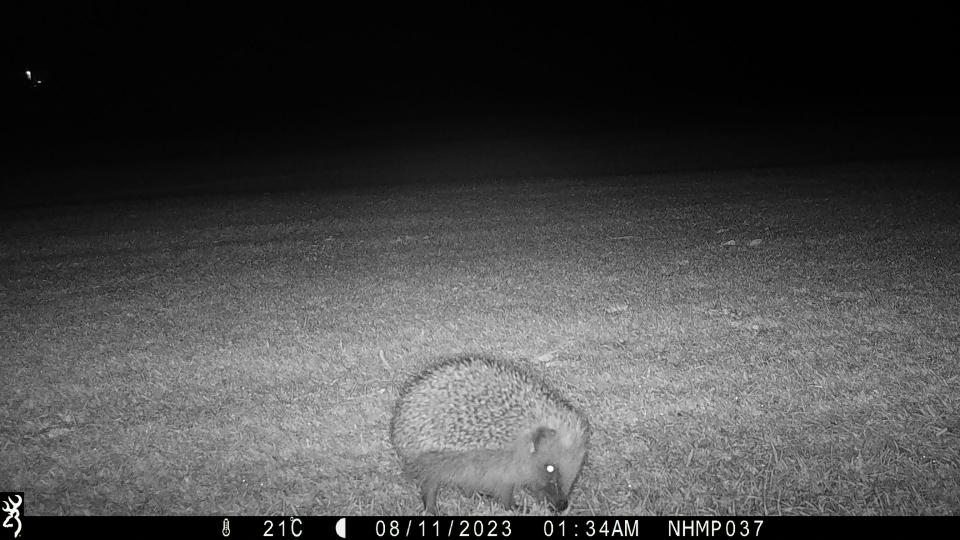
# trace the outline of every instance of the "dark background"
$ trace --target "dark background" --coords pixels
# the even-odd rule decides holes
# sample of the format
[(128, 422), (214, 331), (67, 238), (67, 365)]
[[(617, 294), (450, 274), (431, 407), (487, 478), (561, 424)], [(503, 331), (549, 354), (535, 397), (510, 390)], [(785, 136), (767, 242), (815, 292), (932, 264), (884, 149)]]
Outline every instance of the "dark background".
[[(895, 138), (894, 148), (951, 153), (956, 112), (955, 30), (947, 13), (915, 5), (840, 7), (810, 3), (727, 6), (644, 2), (631, 9), (609, 9), (591, 4), (544, 3), (517, 8), (508, 4), (459, 3), (296, 9), (271, 5), (113, 2), (69, 3), (19, 2), (2, 8), (3, 130), (7, 170), (122, 160), (137, 162), (158, 145), (216, 146), (222, 154), (273, 144), (335, 152), (385, 145), (384, 141), (507, 136), (518, 133), (549, 136), (562, 132), (648, 133), (685, 125), (749, 125), (774, 131), (787, 124), (860, 126), (850, 138), (886, 130)], [(28, 84), (22, 74), (29, 68), (45, 77), (40, 88)], [(889, 155), (890, 144), (877, 146), (877, 155)]]

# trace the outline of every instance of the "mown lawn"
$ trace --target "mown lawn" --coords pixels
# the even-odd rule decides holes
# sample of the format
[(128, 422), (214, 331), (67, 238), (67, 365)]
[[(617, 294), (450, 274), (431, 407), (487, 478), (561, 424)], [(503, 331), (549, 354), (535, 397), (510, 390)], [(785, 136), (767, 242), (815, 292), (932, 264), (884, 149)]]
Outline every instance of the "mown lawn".
[[(572, 496), (571, 514), (958, 514), (960, 510), (960, 195), (948, 186), (960, 170), (955, 162), (905, 161), (820, 167), (454, 182), (226, 196), (203, 196), (4, 211), (0, 226), (0, 490), (24, 490), (30, 514), (411, 514), (421, 511), (416, 488), (402, 478), (386, 433), (397, 384), (424, 362), (441, 355), (473, 351), (528, 359), (588, 413), (595, 428), (589, 461)], [(449, 513), (499, 513), (496, 503), (442, 490), (441, 509)]]

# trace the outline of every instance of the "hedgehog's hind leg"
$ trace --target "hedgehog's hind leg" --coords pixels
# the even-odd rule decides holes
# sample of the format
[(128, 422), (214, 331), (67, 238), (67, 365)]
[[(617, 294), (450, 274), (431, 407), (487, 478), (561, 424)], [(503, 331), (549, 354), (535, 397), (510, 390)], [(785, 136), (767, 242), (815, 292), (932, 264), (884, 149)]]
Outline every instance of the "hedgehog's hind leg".
[(422, 500), (424, 505), (424, 511), (430, 515), (439, 515), (439, 510), (437, 502), (437, 495), (439, 487), (439, 482), (435, 479), (428, 479), (421, 482), (420, 487)]
[(513, 493), (514, 493), (514, 485), (507, 483), (505, 483), (497, 489), (496, 496), (505, 510), (511, 510), (514, 508), (515, 504)]

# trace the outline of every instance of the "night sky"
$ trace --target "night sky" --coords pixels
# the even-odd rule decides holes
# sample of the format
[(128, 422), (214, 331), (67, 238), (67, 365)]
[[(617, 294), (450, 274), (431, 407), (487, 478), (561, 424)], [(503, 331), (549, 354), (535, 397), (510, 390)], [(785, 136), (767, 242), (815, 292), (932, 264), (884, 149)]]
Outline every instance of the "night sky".
[[(422, 7), (368, 5), (362, 9), (288, 9), (239, 4), (214, 8), (167, 2), (146, 6), (128, 2), (60, 3), (24, 2), (21, 8), (4, 8), (3, 67), (9, 92), (24, 68), (46, 71), (44, 107), (108, 121), (134, 114), (153, 121), (197, 115), (201, 124), (214, 124), (286, 113), (378, 114), (412, 107), (428, 115), (442, 110), (462, 112), (489, 107), (521, 110), (537, 106), (556, 111), (566, 107), (648, 109), (652, 99), (669, 105), (704, 102), (736, 103), (785, 109), (811, 103), (847, 107), (895, 106), (902, 109), (946, 103), (957, 87), (950, 85), (952, 32), (947, 14), (874, 7), (855, 11), (804, 4), (757, 9), (646, 3), (627, 11), (562, 4), (523, 8), (453, 3)], [(23, 108), (17, 99), (6, 99), (6, 108)]]
[[(79, 3), (9, 2), (2, 8), (3, 132), (14, 155), (82, 141), (178, 140), (190, 136), (293, 134), (335, 138), (356, 129), (414, 129), (426, 134), (467, 133), (497, 125), (500, 132), (571, 125), (595, 129), (640, 130), (688, 122), (831, 122), (853, 118), (923, 117), (946, 126), (957, 110), (953, 19), (943, 12), (873, 6), (855, 9), (809, 3), (738, 6), (642, 2), (630, 9), (606, 9), (589, 4), (541, 3), (521, 8), (505, 3), (372, 4), (348, 9), (325, 7), (286, 9), (280, 5), (239, 3), (197, 7), (191, 3), (87, 2)], [(39, 87), (24, 78), (26, 68), (44, 80)]]

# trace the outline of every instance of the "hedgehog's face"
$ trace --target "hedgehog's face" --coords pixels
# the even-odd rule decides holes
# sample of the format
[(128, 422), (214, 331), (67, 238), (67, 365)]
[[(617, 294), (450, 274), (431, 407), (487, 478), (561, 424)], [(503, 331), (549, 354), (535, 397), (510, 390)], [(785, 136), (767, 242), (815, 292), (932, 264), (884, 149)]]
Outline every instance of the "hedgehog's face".
[(531, 473), (531, 477), (527, 487), (536, 497), (549, 503), (557, 513), (568, 507), (570, 492), (582, 466), (585, 456), (585, 446), (579, 438), (572, 440), (563, 440), (554, 429), (539, 428), (534, 436), (531, 448), (531, 466), (535, 468)]

